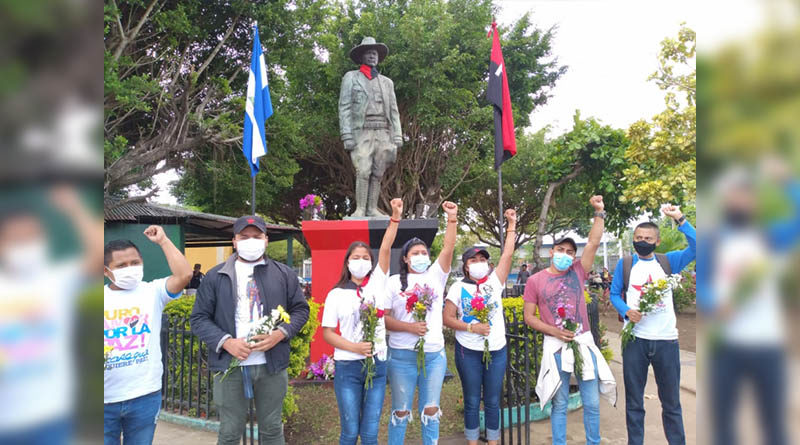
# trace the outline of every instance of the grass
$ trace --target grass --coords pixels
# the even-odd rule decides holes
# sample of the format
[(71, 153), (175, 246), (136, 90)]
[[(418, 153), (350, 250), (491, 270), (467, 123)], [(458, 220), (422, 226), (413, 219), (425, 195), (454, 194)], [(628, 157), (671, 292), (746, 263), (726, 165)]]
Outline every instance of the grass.
[[(306, 385), (295, 387), (296, 402), (299, 409), (298, 414), (291, 417), (285, 426), (286, 443), (321, 444), (338, 443), (340, 428), (338, 408), (333, 386), (324, 385)], [(454, 344), (449, 340), (446, 345), (448, 368), (454, 377), (443, 385), (440, 402), (443, 414), (440, 420), (440, 438), (463, 434), (463, 412), (458, 408), (463, 406), (461, 383), (456, 370), (454, 356)], [(391, 409), (391, 392), (387, 384), (379, 431), (379, 443), (387, 443)], [(419, 411), (415, 409), (414, 422), (409, 424), (406, 434), (407, 440), (417, 440), (421, 438)], [(415, 407), (417, 401), (415, 396)]]

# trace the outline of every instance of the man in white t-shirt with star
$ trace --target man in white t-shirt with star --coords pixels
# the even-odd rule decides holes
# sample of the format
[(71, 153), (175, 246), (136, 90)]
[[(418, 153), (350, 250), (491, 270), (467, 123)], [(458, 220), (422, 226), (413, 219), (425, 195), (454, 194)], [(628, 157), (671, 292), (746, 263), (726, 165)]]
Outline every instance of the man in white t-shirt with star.
[[(667, 292), (658, 305), (649, 313), (643, 314), (637, 310), (643, 284), (654, 282), (670, 274), (678, 274), (696, 258), (696, 231), (679, 209), (673, 205), (666, 205), (661, 209), (665, 215), (675, 220), (679, 231), (685, 235), (688, 245), (685, 249), (668, 252), (662, 256), (653, 252), (661, 242), (658, 225), (651, 222), (640, 223), (635, 229), (633, 235), (633, 244), (636, 254), (626, 260), (632, 265), (625, 290), (625, 258), (620, 259), (615, 271), (610, 292), (611, 301), (615, 308), (626, 321), (636, 323), (633, 330), (634, 338), (623, 351), (623, 368), (626, 402), (626, 420), (629, 445), (642, 445), (644, 438), (644, 389), (647, 382), (648, 368), (652, 364), (662, 408), (662, 419), (665, 435), (669, 445), (685, 445), (685, 437), (680, 400), (680, 358), (676, 320), (671, 289)], [(623, 292), (628, 297), (626, 302), (622, 297)]]

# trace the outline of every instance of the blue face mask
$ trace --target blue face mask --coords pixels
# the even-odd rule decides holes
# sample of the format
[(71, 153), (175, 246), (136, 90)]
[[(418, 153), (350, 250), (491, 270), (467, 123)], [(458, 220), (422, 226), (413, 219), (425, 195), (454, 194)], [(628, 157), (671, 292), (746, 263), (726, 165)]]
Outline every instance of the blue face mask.
[(411, 269), (418, 273), (422, 273), (427, 270), (431, 263), (429, 256), (421, 254), (419, 255), (412, 255), (409, 261)]
[(564, 271), (570, 268), (573, 262), (573, 258), (565, 253), (559, 252), (555, 252), (552, 259), (552, 263), (555, 268), (560, 271)]

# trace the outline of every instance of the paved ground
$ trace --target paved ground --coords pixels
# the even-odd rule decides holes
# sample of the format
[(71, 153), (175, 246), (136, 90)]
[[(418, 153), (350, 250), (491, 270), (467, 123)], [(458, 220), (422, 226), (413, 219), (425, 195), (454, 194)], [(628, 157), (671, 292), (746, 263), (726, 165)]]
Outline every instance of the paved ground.
[[(610, 343), (615, 351), (615, 357), (610, 364), (618, 384), (618, 402), (616, 408), (601, 400), (601, 430), (604, 444), (626, 444), (624, 389), (622, 385), (622, 368), (618, 335), (609, 331), (607, 335)], [(687, 436), (687, 444), (695, 444), (697, 435), (696, 424), (696, 360), (694, 352), (681, 351), (682, 374), (681, 391), (685, 428)], [(195, 430), (160, 421), (156, 432), (155, 445), (200, 445), (216, 443), (216, 433)], [(655, 382), (651, 372), (645, 392), (645, 405), (647, 411), (645, 444), (666, 444), (661, 424), (660, 409)], [(585, 444), (582, 417), (582, 410), (568, 414), (568, 444)], [(531, 424), (531, 444), (537, 445), (551, 444), (549, 419)], [(462, 436), (440, 439), (440, 445), (461, 445), (465, 443)]]

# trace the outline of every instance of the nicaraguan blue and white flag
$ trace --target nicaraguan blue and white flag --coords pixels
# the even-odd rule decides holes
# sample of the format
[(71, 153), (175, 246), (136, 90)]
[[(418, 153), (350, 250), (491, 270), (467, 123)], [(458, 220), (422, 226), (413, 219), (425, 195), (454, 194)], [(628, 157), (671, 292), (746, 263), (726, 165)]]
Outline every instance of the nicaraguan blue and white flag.
[(251, 176), (255, 176), (259, 171), (258, 159), (265, 155), (267, 151), (265, 132), (265, 122), (273, 113), (267, 77), (265, 61), (261, 46), (257, 27), (254, 27), (254, 39), (247, 91), (243, 141), (243, 152), (251, 168)]

